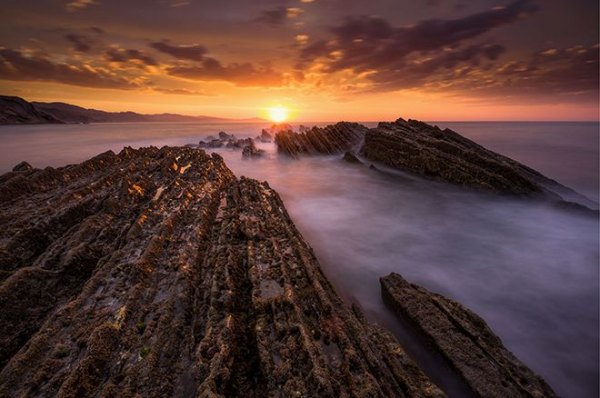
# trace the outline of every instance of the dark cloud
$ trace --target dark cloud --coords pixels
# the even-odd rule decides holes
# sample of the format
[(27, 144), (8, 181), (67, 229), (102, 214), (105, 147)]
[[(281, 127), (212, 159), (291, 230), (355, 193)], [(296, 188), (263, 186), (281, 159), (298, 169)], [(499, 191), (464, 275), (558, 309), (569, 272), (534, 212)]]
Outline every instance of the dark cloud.
[(165, 41), (151, 43), (150, 46), (156, 50), (160, 52), (164, 53), (181, 60), (202, 61), (207, 51), (205, 47), (197, 44), (191, 45), (171, 45), (168, 41), (164, 40)]
[(179, 95), (183, 95), (204, 96), (209, 95), (209, 94), (203, 91), (194, 90), (182, 89), (172, 89), (156, 87), (152, 87), (152, 90), (166, 94)]
[(25, 81), (38, 81), (55, 82), (79, 86), (99, 88), (124, 89), (132, 89), (139, 88), (139, 85), (133, 83), (122, 76), (116, 75), (105, 69), (97, 68), (87, 65), (76, 65), (54, 62), (47, 58), (41, 55), (25, 55), (21, 51), (0, 47), (0, 79), (6, 80)]
[(599, 75), (599, 49), (598, 45), (588, 47), (576, 46), (564, 49), (557, 49), (551, 48), (535, 53), (529, 61), (523, 62), (514, 61), (501, 65), (491, 74), (491, 78), (496, 82), (495, 89), (500, 93), (541, 94), (546, 95), (551, 94), (557, 96), (585, 96), (597, 99), (600, 82)]
[[(318, 42), (304, 49), (300, 55), (300, 67), (316, 57), (329, 57), (328, 65), (330, 72), (350, 68), (359, 71), (389, 67), (393, 67), (398, 63), (402, 63), (407, 56), (417, 52), (441, 51), (447, 48), (457, 47), (467, 40), (476, 38), (497, 27), (511, 23), (535, 11), (536, 7), (529, 0), (518, 0), (505, 7), (499, 7), (462, 18), (444, 20), (440, 19), (426, 20), (407, 27), (393, 27), (385, 19), (372, 17), (348, 18), (342, 25), (332, 28), (333, 40)], [(340, 57), (330, 55), (336, 51), (342, 52)]]
[(432, 7), (437, 6), (443, 3), (445, 1), (443, 0), (426, 0), (425, 3), (427, 6)]
[(279, 7), (263, 11), (257, 19), (256, 17), (256, 21), (270, 25), (280, 25), (287, 21), (287, 17), (288, 11), (286, 7)]
[(214, 80), (218, 80), (230, 82), (240, 86), (276, 86), (283, 84), (283, 76), (278, 72), (269, 67), (263, 68), (264, 67), (257, 68), (251, 63), (235, 63), (227, 65), (221, 64), (218, 60), (211, 58), (205, 58), (203, 62), (199, 65), (180, 65), (167, 68), (167, 73), (174, 76), (192, 80), (205, 81)]
[(106, 59), (110, 62), (127, 63), (133, 61), (137, 61), (141, 62), (144, 66), (157, 66), (158, 64), (156, 60), (152, 57), (139, 50), (133, 49), (110, 48), (105, 52)]
[(373, 74), (369, 77), (375, 84), (375, 91), (401, 89), (420, 87), (437, 83), (442, 86), (446, 87), (450, 84), (447, 80), (456, 79), (455, 72), (460, 67), (460, 72), (470, 71), (479, 66), (486, 60), (496, 60), (505, 50), (504, 46), (488, 44), (484, 45), (474, 45), (438, 53), (420, 60), (409, 61), (399, 66), (399, 70), (384, 70)]
[(441, 79), (456, 68), (475, 67), (495, 60), (506, 50), (503, 46), (487, 42), (482, 36), (493, 29), (516, 21), (536, 11), (536, 6), (529, 0), (517, 0), (504, 7), (498, 7), (456, 19), (435, 19), (422, 21), (409, 26), (394, 27), (387, 20), (377, 17), (359, 17), (346, 19), (344, 23), (331, 29), (332, 37), (327, 40), (318, 41), (302, 50), (297, 67), (301, 70), (316, 63), (329, 73), (349, 69), (357, 74), (365, 73), (367, 79), (374, 83), (373, 90), (393, 90), (420, 86)]
[(389, 89), (423, 87), (429, 91), (468, 92), (472, 95), (482, 97), (511, 98), (512, 101), (540, 101), (545, 102), (568, 101), (597, 101), (599, 92), (599, 56), (598, 45), (588, 47), (576, 46), (565, 49), (548, 49), (534, 53), (526, 61), (509, 61), (502, 63), (484, 63), (480, 61), (497, 57), (503, 50), (499, 46), (468, 47), (464, 49), (445, 53), (420, 64), (410, 64), (403, 68), (401, 74), (373, 74), (372, 79), (375, 84), (372, 89), (376, 91)]
[(73, 33), (69, 33), (64, 36), (66, 40), (72, 44), (74, 50), (78, 52), (87, 53), (92, 50), (92, 45), (93, 41), (87, 36)]
[(304, 10), (298, 7), (279, 7), (263, 11), (255, 20), (257, 22), (262, 23), (273, 26), (282, 25), (290, 19), (296, 18), (303, 14)]

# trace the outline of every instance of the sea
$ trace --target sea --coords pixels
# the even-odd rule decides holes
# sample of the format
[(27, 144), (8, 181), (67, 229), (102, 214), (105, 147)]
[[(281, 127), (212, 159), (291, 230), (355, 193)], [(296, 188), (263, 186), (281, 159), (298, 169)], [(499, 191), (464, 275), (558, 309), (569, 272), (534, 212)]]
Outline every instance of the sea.
[[(316, 156), (294, 160), (278, 155), (274, 144), (261, 144), (267, 155), (261, 159), (242, 159), (241, 152), (228, 149), (216, 149), (236, 175), (265, 180), (280, 193), (292, 218), (315, 252), (325, 273), (344, 300), (360, 307), (368, 319), (391, 330), (427, 373), (452, 396), (461, 396), (460, 390), (442, 364), (423, 347), (393, 315), (381, 299), (379, 278), (393, 272), (400, 273), (405, 279), (460, 302), (481, 316), (514, 354), (541, 376), (563, 397), (599, 397), (599, 221), (597, 216), (564, 211), (542, 203), (477, 193), (399, 172), (383, 172), (343, 162), (340, 156)], [(109, 124), (0, 126), (0, 173), (6, 172), (19, 162), (26, 161), (38, 168), (63, 166), (80, 162), (107, 150), (119, 151), (126, 146), (132, 147), (194, 144), (221, 131), (241, 137), (255, 137), (267, 123), (232, 123), (113, 123)], [(597, 204), (599, 199), (599, 126), (597, 122), (558, 123), (520, 122), (431, 122), (443, 128), (449, 128), (490, 149), (512, 158), (577, 191)], [(328, 123), (302, 123), (308, 126)]]

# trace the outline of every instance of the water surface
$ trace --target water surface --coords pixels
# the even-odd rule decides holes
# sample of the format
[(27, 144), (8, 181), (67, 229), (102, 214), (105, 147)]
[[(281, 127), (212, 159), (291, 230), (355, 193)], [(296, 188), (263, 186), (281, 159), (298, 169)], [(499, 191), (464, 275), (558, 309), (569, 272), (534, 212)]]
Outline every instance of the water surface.
[[(313, 246), (326, 274), (343, 297), (360, 305), (370, 319), (389, 327), (405, 342), (401, 328), (381, 301), (378, 278), (393, 271), (402, 274), (406, 279), (461, 302), (482, 316), (515, 354), (550, 383), (560, 395), (567, 397), (598, 397), (598, 220), (557, 210), (541, 204), (472, 193), (443, 184), (433, 183), (403, 174), (387, 175), (361, 166), (346, 164), (338, 157), (316, 157), (293, 160), (278, 157), (272, 144), (261, 144), (269, 153), (264, 160), (242, 160), (240, 151), (219, 150), (234, 173), (268, 181), (281, 195), (292, 217), (307, 240)], [(232, 124), (158, 123), (154, 124), (112, 124), (49, 126), (13, 126), (0, 128), (0, 171), (4, 172), (20, 161), (27, 160), (36, 167), (57, 166), (81, 161), (107, 149), (120, 150), (123, 146), (180, 145), (191, 143), (222, 130), (239, 135), (256, 136), (261, 124)], [(443, 127), (449, 127), (488, 147), (529, 165), (596, 200), (598, 196), (598, 124), (528, 123), (438, 123)]]

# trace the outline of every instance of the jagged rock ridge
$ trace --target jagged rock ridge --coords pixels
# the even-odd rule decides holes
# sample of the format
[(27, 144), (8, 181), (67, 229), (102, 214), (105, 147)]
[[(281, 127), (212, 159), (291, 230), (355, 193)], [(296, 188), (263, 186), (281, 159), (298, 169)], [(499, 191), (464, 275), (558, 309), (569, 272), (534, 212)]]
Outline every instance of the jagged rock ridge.
[(315, 127), (300, 133), (296, 133), (291, 130), (281, 131), (276, 134), (275, 139), (279, 152), (295, 157), (302, 154), (337, 154), (352, 150), (359, 145), (363, 139), (364, 135), (368, 129), (358, 123), (340, 122), (336, 124), (328, 126), (324, 128)]
[(360, 125), (353, 125), (351, 129), (343, 123), (341, 129), (346, 135), (339, 135), (340, 124), (323, 128), (312, 128), (314, 139), (308, 139), (308, 134), (290, 132), (278, 133), (275, 139), (280, 153), (296, 157), (300, 154), (335, 154), (348, 151), (350, 155), (357, 155), (374, 162), (380, 163), (386, 166), (430, 178), (484, 191), (521, 196), (538, 196), (557, 201), (564, 199), (590, 205), (594, 205), (581, 195), (534, 170), (518, 162), (489, 150), (449, 129), (443, 129), (415, 120), (399, 119), (390, 123), (379, 123), (376, 128), (369, 129)]
[(41, 170), (21, 167), (0, 177), (0, 396), (47, 396), (70, 397), (94, 396), (153, 397), (176, 396), (383, 396), (443, 396), (439, 389), (428, 380), (389, 333), (365, 322), (358, 312), (348, 310), (322, 273), (314, 254), (292, 223), (277, 193), (265, 183), (235, 178), (218, 155), (209, 156), (200, 149), (164, 147), (104, 153), (81, 164)]
[(448, 362), (472, 389), (476, 396), (485, 397), (556, 397), (553, 391), (544, 380), (529, 369), (504, 347), (500, 339), (492, 332), (483, 319), (457, 302), (408, 282), (395, 272), (380, 279), (383, 298), (401, 318), (410, 322), (424, 340)]

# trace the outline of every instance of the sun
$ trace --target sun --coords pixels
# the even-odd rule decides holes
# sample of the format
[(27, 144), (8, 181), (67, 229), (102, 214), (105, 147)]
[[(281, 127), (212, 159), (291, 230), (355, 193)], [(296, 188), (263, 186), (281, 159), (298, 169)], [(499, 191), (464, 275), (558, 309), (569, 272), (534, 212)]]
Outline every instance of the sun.
[(273, 106), (275, 107), (268, 108), (268, 115), (270, 120), (275, 123), (281, 123), (287, 120), (289, 116), (289, 111), (290, 110), (285, 107), (281, 106)]

